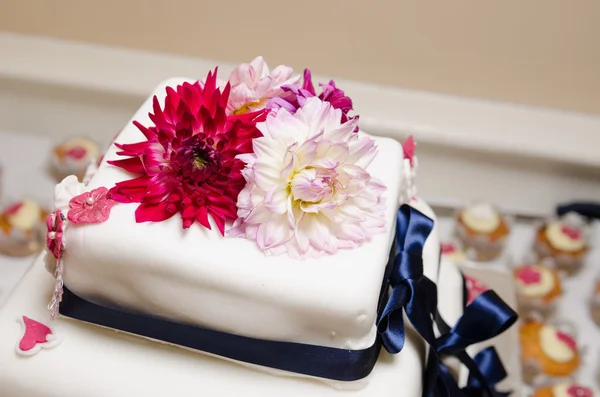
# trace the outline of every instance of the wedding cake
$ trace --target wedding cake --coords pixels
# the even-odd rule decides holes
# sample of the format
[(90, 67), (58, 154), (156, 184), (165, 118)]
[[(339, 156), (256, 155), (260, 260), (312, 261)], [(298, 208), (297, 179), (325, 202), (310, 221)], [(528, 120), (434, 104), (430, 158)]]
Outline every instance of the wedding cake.
[[(283, 65), (270, 71), (261, 57), (235, 68), (227, 81), (218, 79), (216, 68), (204, 80), (170, 79), (159, 86), (115, 140), (99, 165), (91, 165), (83, 183), (71, 175), (55, 187), (55, 209), (47, 218), (47, 253), (38, 259), (0, 311), (0, 395), (5, 397), (173, 395), (240, 396), (331, 396), (346, 392), (362, 396), (462, 395), (467, 392), (450, 375), (443, 356), (458, 356), (469, 369), (476, 360), (459, 356), (469, 344), (492, 337), (514, 322), (515, 316), (490, 290), (466, 307), (463, 277), (453, 263), (440, 262), (440, 244), (434, 212), (414, 193), (416, 159), (412, 139), (404, 147), (394, 140), (369, 136), (358, 128), (358, 117), (352, 113), (352, 101), (332, 81), (316, 89), (307, 70), (302, 78)], [(505, 321), (490, 332), (469, 325), (486, 318), (476, 306), (481, 299), (504, 310)], [(449, 340), (458, 335), (466, 341), (459, 346)], [(488, 387), (482, 374), (478, 388)]]

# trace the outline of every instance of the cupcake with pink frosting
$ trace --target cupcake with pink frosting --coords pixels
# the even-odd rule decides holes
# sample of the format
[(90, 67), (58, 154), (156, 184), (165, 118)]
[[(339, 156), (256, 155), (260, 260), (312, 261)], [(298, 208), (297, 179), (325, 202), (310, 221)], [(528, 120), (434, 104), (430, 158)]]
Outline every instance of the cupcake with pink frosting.
[(550, 378), (558, 379), (562, 378), (566, 379), (573, 375), (579, 367), (581, 362), (581, 357), (578, 344), (572, 331), (566, 331), (557, 325), (534, 321), (527, 321), (521, 327), (519, 332), (521, 345), (521, 350), (524, 373), (523, 379), (528, 383), (538, 384)]
[(558, 299), (562, 293), (561, 281), (557, 271), (549, 267), (538, 264), (531, 264), (517, 267), (513, 272), (517, 289), (517, 296), (520, 313), (525, 316), (532, 314), (538, 314), (545, 318), (553, 313)]
[(41, 250), (43, 246), (44, 236), (44, 223), (47, 213), (36, 201), (29, 199), (24, 200), (13, 203), (0, 212), (0, 253), (6, 254), (12, 256), (28, 256)]
[(536, 240), (535, 247), (537, 252), (541, 257), (553, 259), (558, 267), (568, 271), (576, 270), (581, 264), (583, 258), (589, 249), (588, 244), (588, 237), (589, 229), (584, 219), (579, 215), (575, 213), (569, 213), (561, 217), (547, 222), (538, 229), (536, 236)]
[(510, 230), (509, 220), (493, 205), (486, 203), (475, 203), (462, 209), (457, 215), (456, 234), (465, 248), (470, 259), (481, 261), (493, 260), (501, 254), (505, 241), (509, 234)]
[(84, 178), (87, 169), (89, 165), (95, 163), (99, 157), (99, 149), (97, 144), (92, 140), (85, 138), (74, 138), (66, 141), (54, 148), (52, 155), (52, 167), (57, 179), (61, 180), (70, 175), (76, 175), (80, 180)]

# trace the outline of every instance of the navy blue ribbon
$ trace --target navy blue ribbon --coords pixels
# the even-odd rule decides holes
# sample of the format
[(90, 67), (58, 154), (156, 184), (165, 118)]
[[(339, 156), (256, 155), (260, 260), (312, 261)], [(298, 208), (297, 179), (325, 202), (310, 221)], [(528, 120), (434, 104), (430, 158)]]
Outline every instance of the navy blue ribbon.
[[(479, 397), (489, 395), (488, 391), (492, 390), (494, 396), (503, 397), (507, 397), (511, 392), (501, 392), (496, 390), (496, 385), (506, 377), (507, 373), (493, 345), (479, 352), (476, 356), (472, 358), (476, 366), (477, 370), (470, 372), (468, 379), (467, 386), (460, 391), (448, 371), (444, 367), (439, 370), (442, 380), (441, 382), (451, 388), (456, 393), (445, 393), (448, 395), (465, 395), (469, 397)], [(452, 330), (450, 326), (446, 323), (438, 312), (436, 315), (435, 322), (441, 334), (449, 334)], [(463, 284), (466, 297), (466, 282), (463, 274)], [(466, 308), (467, 304), (466, 299), (462, 308)]]
[(594, 202), (571, 202), (573, 203), (562, 204), (556, 208), (556, 212), (558, 216), (562, 216), (569, 212), (575, 212), (589, 219), (600, 219), (600, 203)]
[(407, 205), (402, 205), (398, 213), (396, 228), (396, 242), (398, 246), (398, 252), (388, 278), (391, 294), (378, 321), (378, 331), (384, 348), (391, 354), (395, 354), (401, 351), (404, 345), (406, 336), (404, 327), (403, 312), (405, 312), (411, 323), (417, 331), (429, 344), (433, 344), (435, 339), (432, 324), (432, 315), (436, 312), (437, 302), (437, 290), (435, 284), (423, 275), (423, 262), (422, 257), (424, 244), (433, 228), (433, 221), (415, 209)]
[(494, 395), (500, 397), (507, 397), (511, 392), (496, 391), (497, 384), (507, 377), (507, 373), (494, 347), (490, 346), (476, 354), (473, 360), (486, 382), (482, 383), (474, 373), (470, 373), (468, 378), (467, 385), (463, 390), (466, 395), (470, 397), (478, 397), (483, 396), (487, 393), (489, 389), (493, 390)]
[(63, 315), (80, 320), (166, 342), (244, 362), (307, 375), (342, 381), (352, 381), (364, 378), (372, 371), (380, 352), (380, 344), (376, 342), (373, 346), (362, 350), (349, 350), (297, 343), (256, 339), (195, 326), (172, 322), (167, 320), (105, 307), (83, 299), (65, 287), (59, 311)]
[(398, 252), (388, 278), (391, 293), (387, 303), (378, 321), (378, 330), (382, 344), (389, 353), (395, 354), (402, 350), (406, 339), (403, 316), (404, 312), (412, 325), (430, 347), (429, 358), (423, 381), (424, 385), (423, 396), (433, 396), (440, 378), (437, 353), (433, 348), (435, 344), (435, 335), (433, 329), (433, 319), (437, 310), (437, 287), (432, 281), (423, 275), (423, 249), (426, 241), (434, 226), (434, 221), (417, 210), (407, 205), (402, 205), (398, 213), (396, 228), (396, 241), (398, 248)]
[[(516, 322), (517, 314), (493, 291), (489, 290), (480, 295), (469, 305), (465, 308), (465, 312), (454, 327), (437, 339), (435, 348), (438, 356), (450, 355), (458, 358), (469, 370), (469, 382), (467, 387), (463, 390), (463, 394), (472, 395), (476, 390), (479, 395), (485, 395), (491, 397), (499, 397), (507, 394), (495, 390), (495, 385), (507, 375), (495, 349), (486, 349), (479, 353), (475, 358), (471, 358), (465, 350), (470, 346), (488, 340), (502, 333)], [(442, 375), (438, 378), (442, 383), (438, 385), (438, 391), (446, 390), (449, 396), (455, 396), (448, 393), (450, 389), (456, 390), (453, 385), (449, 385), (450, 380), (445, 377), (443, 371), (438, 370)], [(443, 366), (440, 361), (439, 365)]]
[[(465, 351), (468, 346), (493, 338), (511, 326), (516, 321), (517, 315), (492, 291), (488, 291), (479, 296), (472, 304), (467, 306), (463, 315), (454, 327), (438, 327), (443, 335), (436, 340), (433, 329), (433, 319), (442, 321), (437, 310), (437, 286), (423, 274), (423, 263), (422, 256), (425, 243), (433, 228), (433, 221), (412, 207), (403, 204), (398, 213), (396, 236), (398, 251), (388, 278), (391, 293), (378, 322), (378, 331), (384, 348), (391, 354), (395, 354), (402, 350), (406, 336), (403, 317), (404, 312), (415, 329), (430, 346), (429, 356), (424, 378), (424, 396), (433, 397), (463, 397), (476, 391), (493, 397), (500, 396), (495, 390), (497, 379), (505, 376), (505, 372), (494, 350), (487, 350), (475, 359), (471, 358)], [(461, 390), (450, 372), (441, 361), (440, 357), (449, 355), (456, 356), (470, 371), (470, 382), (467, 388)]]

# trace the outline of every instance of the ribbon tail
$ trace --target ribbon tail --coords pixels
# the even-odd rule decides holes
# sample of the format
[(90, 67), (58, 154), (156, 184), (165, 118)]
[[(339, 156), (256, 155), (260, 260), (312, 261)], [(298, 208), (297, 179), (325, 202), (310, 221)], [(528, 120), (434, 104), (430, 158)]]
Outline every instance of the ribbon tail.
[(496, 385), (507, 377), (507, 373), (503, 364), (495, 348), (493, 347), (489, 347), (477, 353), (472, 360), (478, 371), (470, 371), (467, 384), (467, 388), (481, 391), (482, 388), (486, 389), (491, 396), (501, 397), (510, 394), (510, 392), (500, 392), (496, 390)]
[(404, 326), (403, 309), (405, 302), (410, 299), (410, 291), (404, 288), (393, 288), (379, 321), (377, 327), (384, 348), (391, 354), (396, 354), (401, 351), (404, 345), (406, 336)]

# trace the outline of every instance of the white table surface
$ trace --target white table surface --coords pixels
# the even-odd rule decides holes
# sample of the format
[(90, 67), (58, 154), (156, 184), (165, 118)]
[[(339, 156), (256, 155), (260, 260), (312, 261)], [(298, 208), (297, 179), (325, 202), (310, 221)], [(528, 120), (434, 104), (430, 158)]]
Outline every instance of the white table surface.
[[(48, 157), (53, 144), (51, 140), (38, 135), (14, 134), (0, 131), (0, 163), (3, 169), (0, 184), (0, 202), (25, 197), (36, 199), (43, 205), (50, 207), (56, 182), (47, 172)], [(595, 389), (596, 395), (600, 392), (597, 381), (600, 370), (600, 329), (593, 322), (589, 314), (588, 302), (593, 290), (594, 280), (600, 273), (600, 248), (589, 254), (586, 265), (580, 273), (563, 281), (564, 293), (559, 304), (557, 317), (577, 324), (579, 333), (578, 337), (585, 352), (582, 366), (577, 376), (578, 382)], [(9, 293), (33, 262), (34, 257), (14, 258), (0, 255), (0, 307), (6, 299)], [(518, 260), (528, 253), (534, 238), (534, 231), (530, 224), (516, 223), (513, 228), (505, 257), (509, 255)], [(472, 264), (468, 265), (500, 272), (508, 272), (503, 259), (490, 264)], [(441, 218), (439, 222), (443, 241), (452, 234), (453, 220), (448, 218)], [(593, 240), (600, 241), (599, 225), (594, 224)]]

